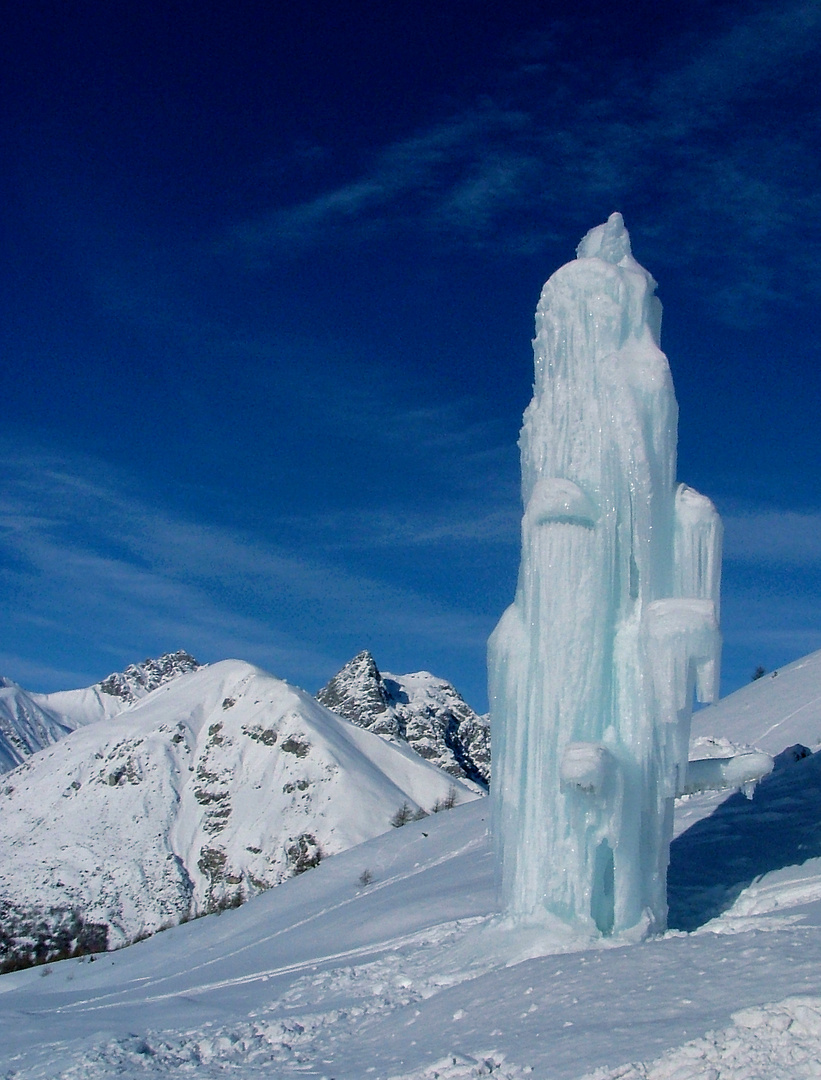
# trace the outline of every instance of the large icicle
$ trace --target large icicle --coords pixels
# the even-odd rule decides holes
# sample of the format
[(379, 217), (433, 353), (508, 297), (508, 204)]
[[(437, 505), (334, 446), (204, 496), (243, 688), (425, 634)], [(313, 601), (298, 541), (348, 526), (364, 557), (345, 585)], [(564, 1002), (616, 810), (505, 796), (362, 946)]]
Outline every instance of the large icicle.
[(536, 313), (534, 397), (525, 413), (520, 440), (524, 507), (521, 566), (515, 601), (504, 614), (489, 643), (494, 819), (505, 910), (515, 921), (538, 921), (550, 915), (609, 934), (640, 925), (659, 930), (666, 924), (666, 879), (674, 797), (686, 784), (688, 739), (694, 689), (703, 701), (716, 696), (720, 654), (718, 615), (722, 524), (709, 500), (676, 481), (677, 409), (669, 367), (659, 345), (661, 310), (652, 276), (635, 261), (620, 213), (582, 239), (576, 260), (559, 269), (545, 285)]

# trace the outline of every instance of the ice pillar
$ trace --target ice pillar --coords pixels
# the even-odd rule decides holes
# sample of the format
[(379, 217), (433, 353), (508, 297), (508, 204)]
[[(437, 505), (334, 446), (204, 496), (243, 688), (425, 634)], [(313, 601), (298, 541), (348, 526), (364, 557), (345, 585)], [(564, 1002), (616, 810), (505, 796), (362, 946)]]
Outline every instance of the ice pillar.
[(608, 934), (641, 925), (657, 931), (666, 925), (666, 881), (674, 796), (684, 788), (693, 696), (712, 701), (717, 693), (720, 652), (718, 620), (722, 525), (710, 500), (676, 481), (677, 407), (668, 362), (659, 347), (661, 310), (652, 276), (635, 261), (620, 213), (582, 239), (576, 260), (560, 268), (544, 286), (536, 315), (534, 396), (525, 413), (520, 440), (523, 504), (521, 563), (515, 600), (503, 615), (489, 642), (494, 822), (505, 912), (518, 921), (540, 921), (548, 914)]

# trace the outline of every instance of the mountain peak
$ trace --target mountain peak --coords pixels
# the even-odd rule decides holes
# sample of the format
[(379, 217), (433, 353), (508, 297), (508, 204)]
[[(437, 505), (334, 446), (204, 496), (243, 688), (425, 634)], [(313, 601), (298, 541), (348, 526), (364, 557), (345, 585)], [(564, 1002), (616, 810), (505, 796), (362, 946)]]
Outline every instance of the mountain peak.
[(474, 799), (478, 793), (429, 765), (403, 744), (389, 744), (323, 708), (311, 696), (242, 661), (226, 660), (194, 671), (118, 710), (113, 717), (83, 725), (5, 776), (0, 789), (0, 964), (30, 962), (34, 939), (44, 960), (58, 952), (63, 915), (74, 938), (86, 928), (113, 947), (189, 917), (232, 906), (345, 849), (390, 829), (398, 813), (413, 817)]
[(367, 650), (363, 650), (345, 664), (317, 694), (316, 698), (321, 704), (360, 727), (367, 727), (379, 734), (397, 735), (399, 731), (395, 718), (388, 714), (389, 700), (383, 678), (371, 653)]
[(184, 650), (178, 650), (173, 653), (167, 653), (155, 659), (148, 658), (140, 664), (131, 664), (122, 672), (114, 672), (99, 683), (100, 692), (119, 698), (128, 703), (132, 703), (145, 696), (153, 690), (185, 673), (198, 669), (201, 665), (197, 660)]
[(320, 703), (356, 725), (396, 742), (406, 742), (416, 753), (459, 779), (466, 779), (486, 788), (490, 778), (490, 735), (487, 719), (476, 714), (450, 683), (424, 671), (398, 676), (380, 672), (371, 653), (364, 649), (347, 663), (316, 696)]

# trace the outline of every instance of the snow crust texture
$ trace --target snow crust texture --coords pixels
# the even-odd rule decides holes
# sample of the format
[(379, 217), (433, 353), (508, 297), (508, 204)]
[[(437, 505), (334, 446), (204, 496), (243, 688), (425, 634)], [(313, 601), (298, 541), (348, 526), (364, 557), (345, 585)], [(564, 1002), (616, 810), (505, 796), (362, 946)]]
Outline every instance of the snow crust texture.
[(475, 783), (486, 790), (490, 779), (490, 731), (488, 718), (475, 713), (451, 684), (424, 671), (403, 675), (381, 674), (370, 651), (362, 651), (344, 666), (317, 694), (317, 700), (350, 721), (387, 739), (406, 743), (419, 755), (455, 777)]
[(456, 803), (477, 795), (406, 748), (390, 744), (334, 715), (306, 694), (241, 661), (226, 661), (174, 677), (120, 711), (114, 720), (82, 726), (5, 776), (0, 791), (0, 943), (5, 959), (48, 957), (53, 946), (83, 944), (88, 933), (114, 947), (191, 917), (230, 906), (318, 864), (321, 860), (389, 829), (399, 810), (404, 820), (449, 801), (452, 788), (457, 788)]
[(779, 1002), (741, 1010), (733, 1015), (733, 1024), (721, 1031), (709, 1032), (703, 1037), (672, 1050), (653, 1062), (632, 1064), (615, 1069), (598, 1069), (588, 1074), (583, 1080), (682, 1080), (696, 1076), (704, 1080), (750, 1080), (754, 1077), (802, 1079), (821, 1076), (821, 997), (792, 997)]
[(520, 439), (523, 496), (522, 557), (515, 601), (503, 616), (489, 642), (489, 679), (494, 752), (494, 819), (506, 912), (515, 922), (555, 917), (609, 934), (640, 926), (659, 930), (666, 922), (665, 881), (675, 796), (685, 790), (693, 692), (706, 702), (717, 695), (720, 652), (718, 617), (722, 525), (710, 500), (676, 481), (677, 409), (669, 367), (659, 345), (661, 310), (652, 276), (634, 260), (621, 215), (614, 214), (581, 241), (577, 259), (558, 270), (544, 286), (536, 315), (534, 396), (525, 413)]
[[(807, 1080), (821, 1076), (821, 997), (802, 996), (741, 1010), (733, 1015), (733, 1023), (720, 1031), (712, 1031), (697, 1039), (669, 1051), (655, 1061), (632, 1063), (614, 1068), (600, 1068), (586, 1074), (581, 1080), (728, 1080), (778, 1079)], [(509, 1063), (492, 1053), (477, 1056), (451, 1053), (429, 1066), (395, 1077), (390, 1080), (475, 1080), (491, 1076), (497, 1080), (532, 1080), (535, 1074), (532, 1068)]]

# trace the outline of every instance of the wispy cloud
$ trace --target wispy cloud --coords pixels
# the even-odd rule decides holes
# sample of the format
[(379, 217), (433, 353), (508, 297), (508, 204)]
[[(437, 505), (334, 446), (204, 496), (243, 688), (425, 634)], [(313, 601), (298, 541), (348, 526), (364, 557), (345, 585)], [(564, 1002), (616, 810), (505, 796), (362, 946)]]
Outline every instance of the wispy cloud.
[[(518, 507), (501, 488), (484, 505), (466, 499), (448, 514), (441, 506), (425, 513), (397, 506), (317, 515), (287, 527), (310, 538), (299, 555), (299, 544), (282, 545), (238, 529), (211, 525), (134, 495), (129, 479), (93, 461), (7, 451), (1, 461), (6, 481), (0, 507), (0, 614), (4, 628), (0, 670), (35, 690), (92, 682), (124, 664), (165, 649), (185, 647), (207, 661), (238, 655), (313, 690), (362, 645), (390, 655), (411, 655), (408, 666), (435, 666), (424, 657), (450, 657), (441, 673), (459, 680), (460, 658), (470, 654), (472, 669), (480, 668), (485, 640), (498, 611), (485, 616), (458, 604), (398, 587), (389, 575), (354, 568), (378, 564), (378, 552), (426, 551), (447, 565), (453, 556), (487, 562), (488, 545), (515, 544), (518, 531)], [(729, 689), (743, 683), (758, 663), (774, 667), (821, 645), (817, 584), (821, 567), (821, 514), (763, 509), (726, 515), (726, 579), (724, 619), (728, 634), (725, 665)]]
[[(84, 670), (93, 678), (103, 677), (109, 669), (158, 650), (185, 647), (208, 661), (236, 654), (313, 689), (354, 649), (374, 642), (406, 641), (424, 655), (456, 640), (462, 650), (481, 651), (489, 628), (481, 617), (401, 588), (377, 576), (352, 572), (340, 562), (310, 554), (300, 557), (254, 535), (199, 522), (130, 494), (129, 481), (94, 462), (10, 453), (5, 455), (6, 492), (0, 507), (0, 577), (4, 626), (16, 645), (0, 655), (22, 667), (7, 674), (23, 679), (27, 673), (47, 670), (41, 658), (51, 652), (55, 659), (53, 674)], [(86, 652), (90, 666), (59, 659)]]
[(821, 567), (821, 512), (777, 511), (767, 510), (724, 517), (725, 535), (725, 559), (747, 564), (787, 565), (795, 567)]
[[(420, 218), (443, 225), (486, 222), (503, 193), (508, 197), (522, 192), (522, 181), (529, 170), (527, 158), (504, 147), (530, 125), (528, 116), (519, 110), (501, 108), (489, 103), (475, 107), (377, 151), (367, 174), (302, 203), (273, 210), (269, 214), (235, 227), (229, 241), (253, 255), (267, 251), (282, 254), (320, 243), (333, 242), (333, 232), (351, 225), (361, 230), (364, 218), (377, 218), (386, 224), (387, 218), (407, 224)], [(453, 183), (454, 169), (459, 179)]]
[(391, 548), (431, 548), (440, 553), (456, 546), (473, 545), (478, 559), (487, 551), (488, 545), (502, 545), (517, 551), (521, 513), (517, 503), (500, 498), (484, 506), (465, 501), (445, 508), (435, 507), (427, 509), (398, 507), (324, 512), (321, 516), (293, 520), (292, 523), (314, 531), (319, 545), (326, 551), (368, 551)]
[(821, 169), (816, 146), (815, 66), (821, 39), (821, 10), (815, 1), (799, 0), (785, 5), (738, 5), (717, 14), (708, 27), (692, 27), (686, 39), (661, 43), (656, 57), (639, 68), (602, 58), (602, 78), (591, 84), (587, 67), (517, 60), (516, 79), (509, 70), (483, 100), (375, 152), (370, 166), (344, 184), (302, 203), (280, 207), (233, 230), (232, 244), (252, 257), (283, 257), (312, 245), (368, 239), (375, 231), (420, 230), (442, 242), (536, 250), (554, 240), (556, 221), (588, 220), (619, 205), (641, 229), (646, 256), (656, 265), (690, 264), (711, 281), (717, 309), (727, 320), (750, 319), (754, 306), (792, 299), (780, 286), (781, 271), (796, 270), (804, 295), (818, 295), (821, 278), (806, 257), (807, 243), (794, 243), (795, 234), (821, 239)]

